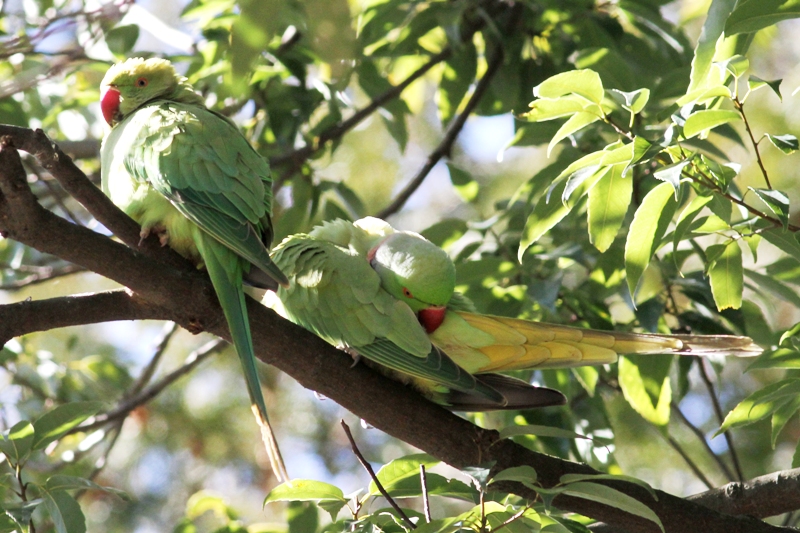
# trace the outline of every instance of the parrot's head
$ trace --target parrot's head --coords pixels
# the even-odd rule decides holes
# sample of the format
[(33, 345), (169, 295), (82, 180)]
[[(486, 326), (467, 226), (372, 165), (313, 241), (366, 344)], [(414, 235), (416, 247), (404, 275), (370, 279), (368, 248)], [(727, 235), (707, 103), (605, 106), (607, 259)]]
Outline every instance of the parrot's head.
[(111, 66), (101, 83), (101, 109), (106, 122), (113, 127), (127, 115), (144, 104), (152, 100), (174, 94), (178, 89), (188, 86), (184, 78), (178, 75), (169, 61), (158, 58), (143, 59), (139, 58), (132, 58)]
[(455, 286), (455, 268), (449, 256), (440, 248), (417, 234), (406, 232), (398, 232), (388, 236), (368, 253), (368, 258), (371, 265), (381, 278), (381, 284), (384, 289), (397, 299), (405, 302), (418, 316), (422, 324), (429, 333), (435, 331), (443, 321), (446, 311), (446, 306), (453, 294)]

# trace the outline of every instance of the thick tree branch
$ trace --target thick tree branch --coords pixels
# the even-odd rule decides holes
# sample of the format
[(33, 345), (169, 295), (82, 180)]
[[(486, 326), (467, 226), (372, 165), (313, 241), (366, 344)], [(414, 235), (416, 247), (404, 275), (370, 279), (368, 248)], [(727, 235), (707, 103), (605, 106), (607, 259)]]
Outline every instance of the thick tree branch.
[[(497, 432), (480, 428), (413, 393), (403, 385), (375, 373), (364, 365), (352, 366), (352, 359), (307, 331), (280, 318), (273, 312), (254, 301), (247, 301), (257, 356), (296, 378), (302, 385), (334, 400), (372, 425), (458, 468), (496, 461), (496, 470), (521, 465), (535, 467), (542, 487), (554, 487), (565, 473), (593, 474), (598, 472), (589, 467), (531, 451), (508, 440), (500, 440)], [(152, 306), (149, 313), (141, 313), (141, 306), (131, 305), (130, 314), (148, 314), (147, 318), (161, 318), (175, 321), (196, 331), (205, 330), (229, 340), (229, 332), (210, 283), (203, 273), (188, 269), (168, 267), (88, 229), (76, 226), (40, 208), (27, 187), (18, 154), (6, 144), (0, 146), (0, 229), (9, 237), (83, 266), (128, 286), (136, 295), (129, 302), (145, 300)], [(706, 533), (754, 533), (784, 530), (750, 517), (732, 517), (660, 491), (657, 502), (640, 486), (622, 482), (603, 482), (643, 502), (655, 511), (669, 532), (702, 531)], [(655, 532), (659, 530), (650, 522), (597, 502), (560, 495), (554, 501), (562, 509), (582, 514), (632, 532)], [(52, 319), (39, 324), (34, 330), (77, 322), (73, 312), (60, 322)], [(533, 498), (535, 493), (518, 484), (508, 483), (505, 488), (523, 496)], [(104, 319), (132, 318), (113, 311), (113, 306), (97, 306), (106, 312)], [(29, 320), (40, 321), (40, 316), (29, 314)], [(0, 311), (8, 314), (12, 306), (4, 306)], [(91, 316), (101, 321), (98, 312)]]
[(165, 309), (154, 305), (135, 295), (128, 294), (124, 289), (106, 292), (62, 297), (43, 300), (28, 300), (12, 304), (0, 305), (0, 346), (17, 336), (64, 327), (110, 321), (122, 320), (165, 319), (170, 313)]
[(743, 482), (732, 482), (718, 488), (691, 496), (687, 499), (723, 513), (737, 515), (748, 515), (760, 518), (774, 516), (800, 509), (800, 468), (776, 472), (762, 476)]
[(451, 154), (452, 148), (466, 121), (485, 93), (502, 64), (504, 55), (502, 46), (498, 45), (489, 60), (487, 69), (461, 113), (451, 122), (441, 142), (429, 155), (425, 163), (411, 180), (390, 204), (380, 211), (376, 216), (384, 219), (400, 210), (405, 203), (419, 187), (434, 167), (442, 158)]

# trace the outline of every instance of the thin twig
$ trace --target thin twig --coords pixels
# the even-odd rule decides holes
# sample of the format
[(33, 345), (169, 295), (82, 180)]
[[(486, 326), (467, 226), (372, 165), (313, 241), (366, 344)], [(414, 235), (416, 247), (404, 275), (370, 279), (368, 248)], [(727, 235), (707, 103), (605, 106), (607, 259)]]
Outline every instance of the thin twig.
[(769, 178), (758, 147), (758, 142), (756, 141), (744, 110), (744, 104), (735, 96), (732, 101), (734, 106), (741, 115), (745, 125), (746, 130), (753, 146), (758, 164), (764, 177), (768, 189), (772, 189)]
[(492, 529), (492, 533), (494, 533), (499, 530), (510, 525), (510, 524), (523, 517), (526, 512), (531, 508), (531, 504), (529, 502), (521, 509), (516, 513), (510, 517), (500, 525)]
[(139, 393), (150, 381), (171, 339), (177, 331), (178, 327), (176, 323), (172, 322), (167, 322), (163, 328), (160, 336), (155, 343), (155, 349), (150, 361), (134, 384), (126, 394), (124, 398), (129, 398)]
[(189, 355), (183, 365), (140, 393), (120, 403), (117, 407), (105, 414), (97, 416), (94, 421), (88, 424), (74, 428), (67, 433), (67, 435), (78, 432), (86, 432), (96, 429), (121, 418), (125, 418), (131, 411), (153, 399), (176, 380), (190, 372), (203, 361), (217, 352), (228, 343), (220, 339), (216, 339), (206, 344)]
[(673, 411), (678, 417), (684, 425), (694, 433), (703, 445), (706, 450), (714, 459), (729, 481), (734, 481), (735, 477), (730, 469), (723, 459), (713, 451), (703, 432), (688, 419), (677, 404), (673, 402), (671, 406)]
[(363, 456), (357, 446), (349, 427), (343, 419), (340, 422), (350, 443), (353, 452), (360, 463), (368, 473), (373, 481), (376, 485), (380, 493), (395, 510), (403, 521), (412, 529), (416, 529), (417, 526), (413, 523), (405, 513), (389, 495), (378, 479), (373, 469)]
[(503, 61), (504, 53), (502, 46), (498, 44), (489, 60), (487, 69), (461, 113), (452, 121), (447, 130), (444, 137), (434, 151), (430, 153), (425, 163), (411, 180), (392, 202), (377, 214), (378, 218), (384, 219), (398, 211), (418, 188), (441, 158), (451, 154), (452, 148), (466, 121), (485, 93)]
[[(705, 366), (705, 360), (701, 359), (698, 366), (701, 376), (708, 390), (716, 416), (720, 425), (724, 422), (724, 416), (720, 404), (713, 385), (707, 372)], [(726, 430), (723, 433), (726, 440), (738, 479), (738, 481), (744, 481), (744, 477), (730, 431)]]
[(0, 290), (15, 291), (29, 286), (76, 273), (87, 271), (84, 267), (74, 264), (70, 264), (59, 268), (47, 267), (41, 267), (39, 272), (33, 273), (21, 279), (1, 285)]
[(693, 472), (709, 489), (713, 489), (715, 485), (713, 485), (689, 456), (678, 442), (671, 436), (664, 437), (670, 445), (684, 460)]
[(288, 178), (297, 171), (308, 158), (324, 147), (327, 142), (338, 139), (379, 108), (398, 96), (412, 83), (421, 77), (436, 65), (447, 59), (452, 55), (452, 50), (449, 46), (434, 55), (423, 65), (398, 84), (375, 98), (366, 106), (358, 111), (348, 118), (324, 131), (309, 144), (290, 153), (272, 158), (269, 163), (273, 166), (278, 166), (291, 163), (289, 169), (282, 173), (273, 186), (275, 190), (279, 189)]
[(432, 519), (431, 518), (430, 504), (427, 483), (425, 464), (420, 463), (420, 478), (423, 502), (423, 510), (426, 521), (426, 523), (430, 523)]

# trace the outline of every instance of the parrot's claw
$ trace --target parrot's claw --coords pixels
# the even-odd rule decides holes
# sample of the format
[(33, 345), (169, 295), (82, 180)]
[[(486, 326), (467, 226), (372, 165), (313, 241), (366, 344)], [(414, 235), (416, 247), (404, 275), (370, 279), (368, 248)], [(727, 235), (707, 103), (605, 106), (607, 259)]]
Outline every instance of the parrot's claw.
[(361, 359), (361, 355), (358, 352), (351, 348), (345, 348), (341, 348), (353, 358), (353, 363), (350, 368), (354, 368), (357, 364), (358, 365)]
[(169, 244), (169, 240), (170, 240), (168, 232), (165, 229), (163, 232), (159, 232), (158, 235), (159, 241), (162, 247), (163, 247)]
[(140, 247), (150, 234), (150, 228), (145, 228), (143, 227), (140, 232), (140, 240), (138, 244)]

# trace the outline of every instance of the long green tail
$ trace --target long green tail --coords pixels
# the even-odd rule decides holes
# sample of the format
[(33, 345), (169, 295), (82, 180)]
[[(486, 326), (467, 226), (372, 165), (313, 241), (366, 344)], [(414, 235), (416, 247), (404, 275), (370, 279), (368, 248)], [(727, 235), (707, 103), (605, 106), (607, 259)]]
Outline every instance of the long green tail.
[(261, 431), (261, 435), (269, 457), (272, 469), (279, 481), (288, 481), (289, 477), (275, 437), (268, 419), (266, 406), (256, 369), (255, 357), (245, 299), (242, 287), (242, 270), (239, 264), (240, 260), (236, 254), (210, 237), (203, 236), (197, 243), (229, 326), (234, 345), (242, 365), (251, 402), (251, 407)]

